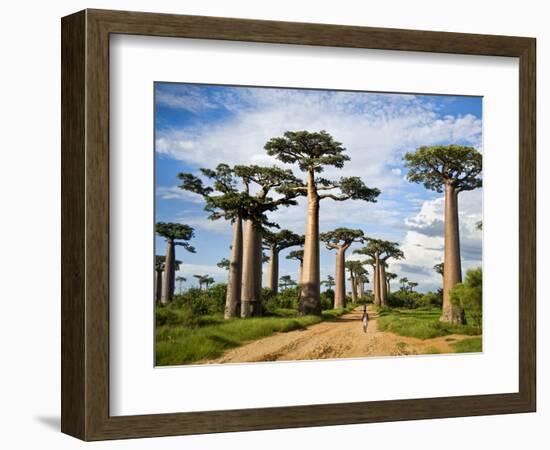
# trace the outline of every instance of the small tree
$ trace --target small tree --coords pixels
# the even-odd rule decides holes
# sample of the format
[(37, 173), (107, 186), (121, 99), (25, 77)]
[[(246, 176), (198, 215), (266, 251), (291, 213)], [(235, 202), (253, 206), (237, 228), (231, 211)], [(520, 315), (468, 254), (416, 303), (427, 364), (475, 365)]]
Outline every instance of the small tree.
[(225, 258), (223, 258), (217, 263), (217, 267), (227, 270), (231, 269), (230, 268), (230, 263), (229, 259)]
[(401, 285), (401, 290), (405, 292), (407, 291), (407, 288), (409, 281), (407, 277), (404, 277), (400, 279), (399, 282)]
[(335, 278), (336, 282), (334, 302), (334, 307), (337, 309), (345, 307), (345, 251), (354, 243), (359, 243), (363, 242), (363, 231), (358, 229), (338, 228), (332, 231), (320, 234), (320, 240), (325, 243), (326, 248), (330, 250), (336, 250)]
[(303, 245), (304, 237), (294, 233), (289, 230), (284, 229), (277, 232), (272, 232), (268, 230), (263, 230), (264, 247), (270, 251), (269, 264), (266, 282), (266, 288), (271, 291), (275, 296), (277, 294), (279, 267), (279, 252), (284, 249), (299, 245)]
[(191, 253), (195, 253), (195, 248), (188, 243), (194, 236), (194, 232), (193, 228), (187, 225), (178, 223), (170, 223), (158, 222), (156, 225), (156, 233), (165, 238), (167, 245), (165, 260), (165, 271), (162, 290), (161, 302), (165, 304), (170, 302), (173, 299), (175, 283), (175, 247), (180, 246)]
[(456, 324), (463, 323), (464, 315), (459, 306), (451, 301), (450, 292), (454, 286), (462, 281), (459, 230), (458, 197), (459, 192), (472, 190), (481, 187), (482, 155), (475, 148), (455, 145), (444, 146), (421, 147), (415, 151), (404, 155), (405, 164), (409, 171), (407, 175), (408, 180), (417, 183), (422, 183), (428, 189), (445, 194), (445, 211), (444, 256), (443, 307), (441, 321)]
[(321, 284), (322, 285), (326, 286), (328, 290), (332, 290), (332, 289), (335, 285), (335, 280), (333, 276), (329, 275), (327, 275), (327, 279), (322, 281)]
[(180, 295), (182, 292), (182, 284), (187, 281), (185, 277), (181, 276), (177, 276), (176, 279), (176, 280), (178, 283), (178, 291)]
[(391, 286), (390, 282), (398, 277), (398, 275), (394, 273), (386, 271), (385, 278), (386, 276), (386, 289), (388, 294), (391, 293)]
[(304, 260), (301, 284), (301, 295), (299, 305), (299, 313), (321, 315), (320, 290), (319, 234), (319, 213), (320, 201), (329, 198), (336, 201), (342, 201), (351, 199), (375, 202), (380, 193), (379, 189), (370, 189), (357, 177), (340, 178), (340, 180), (331, 180), (315, 177), (327, 167), (342, 168), (349, 157), (345, 153), (345, 149), (340, 142), (334, 140), (330, 134), (323, 130), (319, 132), (297, 131), (287, 131), (283, 136), (274, 138), (268, 141), (265, 146), (267, 153), (285, 163), (298, 165), (301, 171), (305, 172), (306, 178), (305, 183), (298, 183), (287, 188), (291, 191), (301, 195), (307, 195), (308, 208), (304, 250)]
[(385, 269), (387, 265), (387, 261), (391, 258), (396, 259), (400, 259), (404, 258), (404, 254), (399, 248), (399, 244), (396, 242), (370, 238), (366, 238), (367, 244), (365, 247), (354, 250), (354, 253), (370, 256), (375, 261), (375, 270), (373, 276), (376, 281), (374, 285), (374, 303), (377, 305), (387, 306), (387, 287), (385, 273)]
[(280, 278), (279, 282), (279, 286), (280, 286), (282, 290), (286, 290), (287, 288), (296, 286), (297, 283), (292, 279), (290, 275), (285, 275)]
[(418, 286), (418, 283), (416, 282), (407, 282), (408, 286), (409, 292), (414, 292), (414, 288)]
[[(357, 276), (362, 274), (363, 267), (361, 262), (357, 260), (349, 260), (345, 262), (345, 266), (348, 270), (350, 275), (351, 287), (351, 292), (352, 302), (356, 305), (358, 298), (358, 289)], [(340, 307), (346, 306), (345, 305)]]

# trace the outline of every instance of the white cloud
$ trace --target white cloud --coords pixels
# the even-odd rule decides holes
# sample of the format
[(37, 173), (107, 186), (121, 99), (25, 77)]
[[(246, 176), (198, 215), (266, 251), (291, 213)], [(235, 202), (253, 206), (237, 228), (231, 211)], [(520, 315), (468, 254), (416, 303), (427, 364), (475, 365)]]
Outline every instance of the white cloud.
[(197, 204), (202, 204), (204, 201), (201, 195), (181, 189), (177, 186), (156, 186), (156, 195), (164, 200), (181, 200)]
[[(400, 246), (406, 255), (406, 260), (393, 262), (390, 267), (396, 268), (390, 270), (404, 273), (409, 279), (413, 279), (428, 288), (432, 289), (440, 286), (441, 277), (431, 268), (436, 264), (443, 261), (443, 250), (444, 240), (443, 236), (444, 196), (433, 200), (424, 201), (418, 213), (405, 221), (410, 228)], [(469, 268), (481, 266), (482, 232), (475, 225), (482, 219), (482, 190), (476, 190), (459, 193), (459, 218), (461, 253), (463, 273)]]

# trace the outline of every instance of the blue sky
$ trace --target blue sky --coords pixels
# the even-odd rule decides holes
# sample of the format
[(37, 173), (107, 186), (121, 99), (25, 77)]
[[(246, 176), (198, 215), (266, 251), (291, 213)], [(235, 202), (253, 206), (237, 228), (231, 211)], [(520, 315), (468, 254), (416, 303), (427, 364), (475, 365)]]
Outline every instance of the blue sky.
[[(482, 152), (482, 98), (476, 97), (396, 94), (276, 88), (234, 87), (173, 83), (155, 83), (155, 133), (156, 221), (187, 223), (195, 228), (196, 237), (192, 241), (198, 252), (192, 255), (177, 247), (177, 258), (184, 261), (179, 274), (187, 278), (187, 286), (196, 284), (192, 274), (209, 274), (219, 281), (226, 281), (226, 272), (215, 265), (230, 253), (231, 223), (223, 221), (208, 221), (201, 198), (178, 188), (177, 174), (182, 171), (198, 174), (201, 167), (215, 167), (218, 163), (274, 165), (293, 169), (296, 175), (302, 175), (298, 168), (283, 164), (266, 154), (263, 148), (266, 141), (289, 130), (327, 131), (346, 148), (351, 159), (343, 169), (328, 168), (323, 177), (360, 176), (369, 187), (378, 187), (382, 192), (376, 204), (357, 201), (336, 202), (328, 199), (321, 203), (320, 222), (321, 232), (340, 226), (363, 229), (367, 236), (398, 241), (407, 259), (391, 264), (389, 270), (419, 283), (419, 290), (424, 291), (439, 287), (440, 279), (431, 267), (443, 259), (443, 196), (405, 180), (406, 170), (401, 162), (403, 154), (422, 145), (451, 144), (473, 145)], [(482, 191), (460, 193), (461, 241), (463, 270), (481, 265), (481, 232), (474, 227), (481, 218)], [(305, 198), (299, 205), (272, 213), (270, 218), (284, 227), (303, 235), (305, 226)], [(334, 273), (334, 253), (321, 247), (321, 276)], [(284, 259), (290, 249), (281, 253), (280, 276), (288, 274), (297, 279), (298, 263)], [(165, 244), (162, 238), (156, 237), (156, 252), (163, 255)], [(348, 257), (357, 258), (351, 252), (357, 245), (348, 251)]]

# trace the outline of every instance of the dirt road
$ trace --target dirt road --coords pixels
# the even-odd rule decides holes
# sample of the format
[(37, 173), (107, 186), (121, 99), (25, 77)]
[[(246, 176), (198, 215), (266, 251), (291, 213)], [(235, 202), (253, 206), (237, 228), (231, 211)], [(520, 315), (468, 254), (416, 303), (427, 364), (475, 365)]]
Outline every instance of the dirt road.
[(391, 356), (436, 353), (454, 353), (450, 344), (468, 337), (463, 335), (452, 335), (424, 340), (396, 335), (392, 333), (378, 331), (378, 314), (369, 309), (369, 324), (367, 333), (364, 333), (361, 322), (362, 310), (360, 306), (349, 313), (333, 320), (321, 322), (306, 329), (276, 334), (244, 345), (228, 351), (222, 356), (216, 359), (202, 362), (203, 363), (225, 363), (321, 359), (346, 358), (372, 356)]

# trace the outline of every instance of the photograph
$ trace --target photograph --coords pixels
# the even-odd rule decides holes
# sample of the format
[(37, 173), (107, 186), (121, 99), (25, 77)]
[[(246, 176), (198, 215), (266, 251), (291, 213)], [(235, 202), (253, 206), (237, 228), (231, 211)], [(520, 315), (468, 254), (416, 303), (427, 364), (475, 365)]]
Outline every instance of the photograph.
[(483, 212), (482, 165), (483, 141), (483, 96), (338, 90), (297, 87), (222, 85), (155, 81), (154, 94), (155, 215), (151, 233), (155, 250), (150, 272), (155, 284), (151, 297), (155, 318), (155, 366), (166, 366), (394, 357), (482, 352), (483, 321), (482, 268)]

